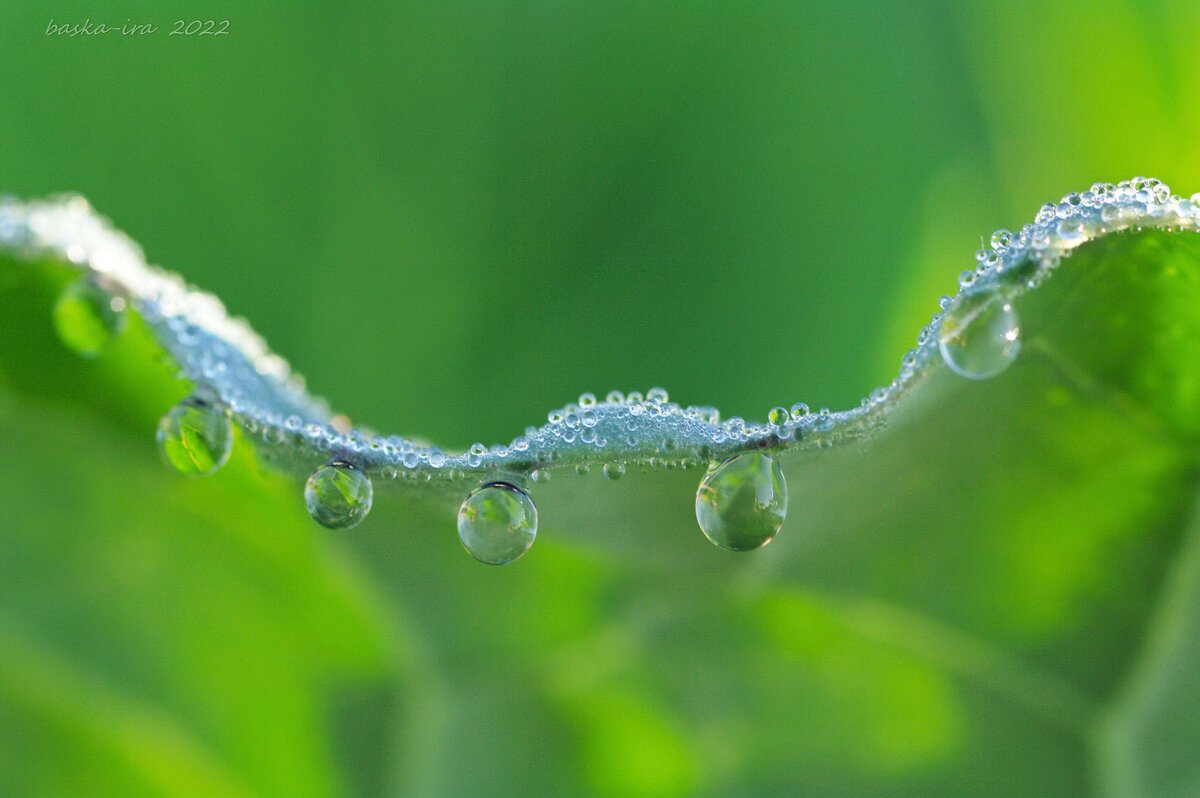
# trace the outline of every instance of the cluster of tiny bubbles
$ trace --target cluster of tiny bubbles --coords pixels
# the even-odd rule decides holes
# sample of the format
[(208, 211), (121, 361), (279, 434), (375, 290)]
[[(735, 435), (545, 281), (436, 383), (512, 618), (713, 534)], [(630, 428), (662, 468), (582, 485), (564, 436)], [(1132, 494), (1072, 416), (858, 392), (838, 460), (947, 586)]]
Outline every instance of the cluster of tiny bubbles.
[(83, 276), (64, 289), (54, 306), (52, 315), (54, 328), (62, 343), (70, 350), (81, 356), (89, 358), (99, 355), (127, 326), (126, 299), (117, 293), (105, 289), (97, 278)]
[(736, 456), (710, 468), (697, 489), (695, 508), (698, 524), (707, 538), (718, 547), (732, 551), (747, 551), (759, 548), (770, 542), (778, 532), (786, 517), (788, 502), (786, 482), (781, 468), (775, 458), (760, 452), (752, 452)]
[(223, 407), (202, 398), (194, 396), (183, 400), (166, 414), (159, 422), (156, 438), (162, 459), (170, 468), (186, 476), (204, 476), (212, 474), (226, 463), (232, 451), (233, 439), (232, 424)]
[(503, 565), (514, 561), (524, 555), (533, 544), (537, 534), (538, 518), (536, 506), (526, 491), (508, 481), (492, 481), (482, 485), (470, 493), (460, 507), (457, 520), (457, 527), (460, 540), (467, 552), (478, 561), (493, 565)]
[(348, 529), (357, 526), (372, 508), (373, 490), (370, 478), (362, 471), (346, 461), (334, 460), (321, 467), (308, 478), (305, 488), (305, 500), (308, 511), (312, 518), (324, 527), (332, 529)]

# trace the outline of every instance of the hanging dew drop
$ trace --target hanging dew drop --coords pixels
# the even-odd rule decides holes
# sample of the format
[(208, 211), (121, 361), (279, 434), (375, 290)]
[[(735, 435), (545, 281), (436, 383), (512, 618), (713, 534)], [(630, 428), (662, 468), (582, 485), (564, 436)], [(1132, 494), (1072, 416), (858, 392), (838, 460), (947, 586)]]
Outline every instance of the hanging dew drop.
[(721, 548), (733, 551), (747, 551), (759, 548), (770, 542), (779, 531), (786, 516), (788, 501), (786, 482), (782, 470), (776, 460), (756, 451), (731, 458), (710, 471), (701, 482), (696, 497), (696, 515), (700, 528), (711, 542)]
[(626, 474), (626, 467), (624, 463), (619, 462), (605, 463), (602, 470), (604, 476), (610, 480), (619, 480)]
[(1018, 315), (1010, 302), (994, 292), (984, 292), (979, 294), (959, 296), (947, 310), (941, 322), (939, 345), (944, 360), (954, 372), (972, 379), (986, 379), (1000, 374), (1014, 362), (1020, 350), (1020, 329)]
[(181, 402), (164, 416), (159, 423), (156, 438), (164, 462), (175, 471), (187, 476), (203, 476), (212, 474), (227, 462), (233, 446), (233, 433), (231, 421), (221, 408), (199, 398), (191, 397)]
[(111, 294), (91, 279), (83, 278), (73, 283), (63, 291), (53, 309), (53, 323), (59, 338), (66, 347), (80, 356), (91, 358), (101, 353), (124, 329), (127, 323), (125, 310), (126, 302), (123, 297)]
[(305, 489), (305, 501), (309, 514), (321, 525), (331, 529), (348, 529), (358, 525), (372, 508), (373, 490), (369, 477), (349, 463), (342, 461), (333, 461), (317, 470), (307, 481)]
[(458, 514), (457, 524), (460, 540), (468, 553), (478, 561), (493, 565), (503, 565), (518, 559), (528, 551), (536, 538), (538, 521), (536, 506), (524, 490), (508, 482), (496, 481), (481, 486), (472, 492), (463, 503)]

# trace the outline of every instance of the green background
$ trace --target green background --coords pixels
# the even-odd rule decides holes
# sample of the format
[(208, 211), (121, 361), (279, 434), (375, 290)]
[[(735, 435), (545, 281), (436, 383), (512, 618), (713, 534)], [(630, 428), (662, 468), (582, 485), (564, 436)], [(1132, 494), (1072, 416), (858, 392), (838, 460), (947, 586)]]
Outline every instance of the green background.
[[(901, 355), (990, 229), (1029, 221), (1040, 202), (1100, 181), (1154, 174), (1186, 193), (1200, 187), (1196, 3), (681, 3), (173, 4), (104, 1), (0, 6), (0, 191), (24, 197), (78, 191), (143, 245), (150, 259), (215, 292), (355, 422), (453, 447), (505, 441), (581, 392), (666, 386), (676, 400), (762, 420), (776, 403), (845, 408), (894, 375)], [(1142, 638), (1145, 594), (1176, 558), (1193, 469), (1171, 446), (1125, 442), (1115, 421), (1078, 413), (1057, 427), (1138, 451), (1072, 493), (1046, 493), (1061, 536), (1046, 550), (1044, 516), (1006, 517), (1028, 485), (976, 500), (955, 523), (887, 494), (904, 520), (829, 503), (791, 477), (794, 501), (819, 507), (792, 535), (889, 527), (912, 531), (804, 570), (782, 537), (768, 560), (732, 560), (688, 532), (692, 475), (643, 490), (581, 480), (547, 502), (539, 545), (518, 565), (490, 571), (459, 552), (449, 507), (382, 494), (364, 527), (340, 538), (311, 527), (293, 481), (258, 473), (248, 447), (213, 481), (187, 484), (162, 472), (150, 442), (154, 421), (183, 391), (134, 338), (94, 365), (57, 351), (42, 317), (59, 274), (6, 293), (0, 383), (4, 584), (0, 597), (0, 781), (15, 795), (433, 795), (1086, 794), (1095, 787), (1072, 743), (1028, 732), (1033, 722), (973, 694), (957, 702), (926, 660), (989, 659), (953, 639), (924, 647), (920, 622), (901, 653), (858, 650), (838, 630), (908, 627), (870, 601), (894, 601), (1038, 660), (1097, 639), (1090, 621), (1063, 631), (1067, 590), (1033, 589), (1080, 560), (1118, 637), (1087, 653), (1096, 668), (1044, 687), (1075, 716), (1078, 690), (1108, 691), (1126, 665), (1121, 646)], [(996, 596), (1025, 602), (1020, 618), (968, 600), (976, 561), (931, 532), (976, 526), (1020, 532), (1003, 546)], [(978, 437), (1013, 474), (1048, 459), (1021, 447), (1031, 422), (1004, 398), (956, 400), (1005, 407)], [(46, 37), (47, 23), (155, 23), (152, 36)], [(954, 502), (965, 473), (945, 466), (904, 483), (927, 503)], [(168, 37), (178, 17), (231, 20), (228, 37)], [(871, 596), (839, 616), (804, 590), (830, 582), (834, 596)], [(930, 443), (928, 452), (872, 456), (906, 469), (950, 458)], [(1074, 451), (1070, 474), (1108, 462), (1113, 450)], [(1073, 535), (1121, 527), (1135, 542), (1113, 533), (1089, 549)], [(1140, 794), (1189, 795), (1186, 778)], [(1146, 577), (1130, 584), (1104, 581), (1114, 568)], [(929, 582), (914, 599), (896, 585)], [(1122, 480), (1144, 493), (1111, 496)]]

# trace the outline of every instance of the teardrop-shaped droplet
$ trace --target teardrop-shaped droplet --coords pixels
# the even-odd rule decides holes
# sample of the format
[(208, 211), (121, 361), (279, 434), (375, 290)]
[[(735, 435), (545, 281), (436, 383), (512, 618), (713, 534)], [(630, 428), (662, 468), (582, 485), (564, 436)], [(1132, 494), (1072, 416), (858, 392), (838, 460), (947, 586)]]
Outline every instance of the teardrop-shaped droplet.
[(779, 531), (786, 516), (788, 501), (786, 482), (781, 468), (774, 458), (755, 452), (731, 458), (710, 471), (701, 482), (696, 497), (696, 516), (700, 527), (709, 540), (719, 547), (733, 551), (749, 551), (769, 543)]
[(232, 449), (233, 433), (231, 421), (221, 407), (195, 397), (191, 397), (179, 403), (160, 420), (156, 436), (161, 455), (166, 464), (176, 471), (187, 476), (202, 476), (212, 474), (227, 462)]
[(472, 492), (463, 503), (459, 511), (457, 523), (459, 536), (464, 548), (476, 559), (487, 564), (502, 565), (518, 559), (532, 546), (537, 533), (538, 515), (533, 501), (524, 490), (508, 482), (497, 481), (483, 485)]
[(954, 372), (972, 379), (986, 379), (1000, 374), (1014, 362), (1020, 350), (1020, 328), (1017, 313), (1010, 302), (996, 293), (986, 292), (978, 294), (959, 296), (948, 308), (941, 322), (939, 345), (944, 360)]
[(365, 517), (371, 508), (373, 499), (373, 488), (369, 477), (351, 464), (343, 461), (334, 461), (317, 470), (308, 480), (305, 489), (305, 500), (309, 514), (321, 525), (331, 529), (348, 529), (358, 525)]
[(60, 339), (67, 348), (84, 357), (95, 357), (114, 339), (122, 332), (127, 323), (124, 298), (111, 294), (91, 279), (82, 278), (67, 287), (60, 296), (53, 309), (53, 324)]

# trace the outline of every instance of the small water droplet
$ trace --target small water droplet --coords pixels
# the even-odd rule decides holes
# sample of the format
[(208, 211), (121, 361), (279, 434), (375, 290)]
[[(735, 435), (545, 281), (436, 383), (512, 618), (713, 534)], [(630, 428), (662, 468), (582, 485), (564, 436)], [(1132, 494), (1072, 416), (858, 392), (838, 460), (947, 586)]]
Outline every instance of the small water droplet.
[(308, 480), (305, 487), (305, 500), (309, 514), (321, 525), (331, 529), (349, 529), (359, 524), (371, 509), (373, 498), (373, 491), (370, 479), (365, 473), (345, 461), (333, 461), (317, 470)]
[(222, 409), (198, 398), (192, 397), (181, 401), (159, 421), (156, 438), (164, 462), (174, 470), (187, 476), (202, 476), (212, 474), (227, 462), (233, 446), (232, 424)]
[(959, 295), (942, 319), (938, 345), (945, 361), (957, 374), (973, 379), (986, 379), (1000, 374), (1014, 362), (1020, 350), (1020, 328), (1017, 313), (1008, 300), (993, 291), (969, 295)]
[(794, 421), (799, 421), (808, 416), (811, 412), (809, 407), (806, 403), (798, 402), (791, 407), (791, 416)]
[(82, 278), (69, 286), (63, 291), (53, 309), (53, 323), (59, 338), (68, 349), (83, 357), (95, 357), (107, 347), (124, 329), (127, 323), (124, 298), (116, 296), (105, 290), (92, 279)]
[(646, 396), (647, 401), (659, 404), (666, 404), (669, 400), (669, 395), (666, 389), (659, 387), (652, 387), (647, 391)]
[(777, 427), (782, 427), (786, 424), (790, 417), (788, 410), (782, 406), (778, 406), (769, 411), (768, 420), (771, 425)]
[(494, 565), (504, 565), (521, 557), (532, 545), (536, 537), (538, 521), (537, 510), (532, 500), (524, 490), (508, 482), (496, 481), (480, 486), (469, 495), (459, 510), (457, 523), (460, 540), (468, 553), (481, 562)]
[(721, 548), (733, 551), (749, 551), (768, 544), (779, 531), (786, 516), (788, 501), (786, 482), (782, 471), (776, 460), (758, 451), (731, 458), (710, 471), (701, 482), (696, 497), (696, 515), (700, 528), (711, 542)]
[(606, 478), (610, 480), (618, 480), (626, 474), (626, 466), (622, 463), (616, 463), (606, 463), (603, 467), (603, 473)]

